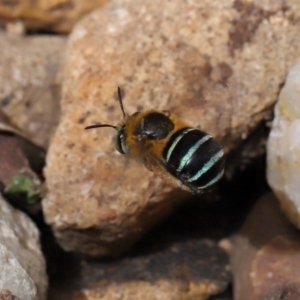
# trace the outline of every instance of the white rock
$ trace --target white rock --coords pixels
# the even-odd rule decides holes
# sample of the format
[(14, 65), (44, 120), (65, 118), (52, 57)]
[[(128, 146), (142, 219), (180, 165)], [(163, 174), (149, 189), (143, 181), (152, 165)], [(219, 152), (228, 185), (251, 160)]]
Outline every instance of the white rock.
[(300, 229), (300, 61), (290, 70), (285, 84), (280, 94), (279, 100), (275, 109), (275, 116), (267, 147), (267, 177), (270, 185), (280, 201), (283, 210), (291, 221)]
[(46, 299), (47, 281), (45, 262), (44, 258), (40, 249), (39, 234), (38, 230), (33, 222), (23, 213), (13, 208), (4, 200), (0, 193), (0, 289), (6, 289), (10, 291), (21, 300), (41, 300)]

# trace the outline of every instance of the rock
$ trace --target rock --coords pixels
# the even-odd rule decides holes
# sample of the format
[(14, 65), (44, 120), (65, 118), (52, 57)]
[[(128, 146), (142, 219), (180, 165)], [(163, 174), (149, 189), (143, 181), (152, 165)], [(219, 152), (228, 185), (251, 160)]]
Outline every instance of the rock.
[(300, 247), (300, 234), (285, 217), (282, 213), (276, 200), (273, 194), (269, 193), (260, 198), (253, 208), (239, 232), (235, 234), (232, 240), (232, 249), (230, 252), (232, 271), (233, 273), (234, 299), (252, 300), (265, 299), (300, 299), (300, 284), (299, 271), (300, 257), (299, 253)]
[(36, 186), (40, 185), (40, 181), (35, 173), (31, 169), (27, 158), (22, 149), (18, 138), (13, 135), (6, 134), (0, 131), (0, 182), (6, 187), (11, 184), (13, 177), (21, 173), (26, 174), (27, 177), (36, 182)]
[(10, 35), (0, 32), (0, 65), (6, 67), (0, 68), (0, 108), (9, 118), (16, 127), (25, 132), (30, 139), (38, 145), (47, 148), (60, 116), (60, 101), (62, 73), (62, 63), (64, 59), (65, 38), (54, 36), (34, 36), (26, 37), (15, 35)]
[(300, 234), (297, 242), (293, 242), (282, 236), (277, 236), (270, 241), (261, 249), (257, 253), (252, 263), (252, 271), (251, 275), (254, 288), (254, 299), (299, 299), (300, 297), (300, 275), (299, 271), (300, 263)]
[(150, 228), (167, 215), (173, 208), (173, 201), (182, 201), (179, 196), (167, 196), (172, 188), (148, 171), (143, 166), (116, 153), (112, 140), (113, 133), (108, 128), (86, 132), (82, 129), (86, 126), (100, 122), (114, 124), (121, 120), (122, 115), (117, 101), (113, 100), (118, 85), (125, 91), (124, 103), (125, 109), (130, 114), (142, 109), (170, 110), (192, 125), (208, 132), (223, 144), (226, 151), (232, 149), (243, 139), (263, 120), (269, 117), (279, 89), (289, 66), (295, 62), (300, 45), (299, 26), (300, 3), (293, 1), (287, 5), (285, 1), (197, 1), (164, 3), (149, 1), (112, 1), (101, 9), (94, 12), (77, 25), (70, 38), (67, 51), (66, 74), (62, 104), (63, 116), (48, 153), (46, 174), (48, 193), (43, 203), (46, 220), (53, 228), (60, 244), (67, 250), (78, 251), (94, 255), (111, 255), (126, 251)]
[(39, 30), (54, 31), (64, 33), (69, 32), (77, 21), (92, 10), (105, 4), (108, 0), (79, 1), (81, 0), (58, 0), (46, 1), (40, 0), (33, 2), (29, 0), (23, 1), (12, 1), (2, 2), (0, 5), (0, 18), (2, 23), (22, 20), (26, 28), (30, 30)]
[(10, 125), (6, 117), (0, 110), (0, 189), (10, 203), (16, 207), (32, 215), (36, 215), (41, 211), (41, 207), (40, 203), (37, 203), (40, 198), (43, 189), (41, 180), (42, 174), (42, 168), (45, 162), (45, 151), (26, 139), (24, 134)]
[(39, 233), (33, 222), (23, 213), (14, 209), (0, 196), (0, 256), (0, 289), (7, 289), (15, 296), (23, 300), (41, 300), (46, 299), (47, 283), (47, 279), (45, 261), (40, 248), (39, 237)]
[(19, 298), (18, 298), (14, 295), (8, 290), (0, 290), (0, 300), (19, 300)]
[(81, 291), (77, 291), (76, 295), (73, 299), (79, 300), (101, 299), (105, 300), (124, 299), (148, 300), (157, 299), (162, 299), (166, 300), (171, 299), (206, 299), (210, 296), (219, 294), (225, 290), (230, 282), (231, 276), (228, 266), (228, 256), (218, 247), (216, 242), (208, 239), (202, 240), (195, 240), (168, 245), (165, 249), (161, 249), (154, 252), (133, 257), (128, 257), (115, 262), (105, 263), (101, 263), (93, 261), (85, 261), (81, 263), (81, 274), (86, 280)]
[(272, 127), (267, 146), (267, 177), (269, 183), (279, 200), (283, 210), (291, 221), (300, 229), (300, 183), (299, 179), (300, 167), (300, 92), (299, 88), (300, 84), (300, 60), (296, 65), (292, 67), (289, 73), (284, 86), (281, 91), (278, 102), (275, 109), (275, 116)]

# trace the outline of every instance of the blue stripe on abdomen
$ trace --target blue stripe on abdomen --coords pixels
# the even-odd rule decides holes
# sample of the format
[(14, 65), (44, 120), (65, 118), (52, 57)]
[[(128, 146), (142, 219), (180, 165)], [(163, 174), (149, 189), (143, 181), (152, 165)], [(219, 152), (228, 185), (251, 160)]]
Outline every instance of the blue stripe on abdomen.
[(191, 147), (188, 151), (183, 157), (180, 162), (180, 164), (177, 170), (178, 173), (179, 171), (179, 174), (182, 170), (190, 160), (194, 154), (199, 148), (203, 143), (212, 138), (210, 137), (212, 136), (206, 135), (195, 143), (195, 145)]
[(216, 176), (204, 185), (197, 185), (197, 189), (203, 189), (207, 188), (211, 186), (221, 179), (224, 173), (224, 169), (222, 169)]
[(224, 155), (223, 150), (220, 150), (220, 151), (213, 155), (199, 170), (194, 176), (190, 177), (187, 181), (189, 182), (193, 182), (198, 180), (204, 174), (216, 164), (223, 156)]
[(167, 144), (163, 152), (163, 156), (165, 160), (165, 166), (168, 172), (169, 172), (187, 186), (194, 190), (208, 187), (212, 185), (222, 177), (224, 168), (224, 162), (223, 151), (220, 145), (209, 135), (201, 130), (190, 128), (184, 128), (173, 134), (170, 140)]
[(168, 149), (166, 155), (165, 161), (168, 162), (172, 154), (174, 149), (179, 142), (183, 137), (185, 134), (194, 129), (192, 128), (185, 128), (182, 130), (177, 132), (171, 137), (170, 141), (167, 146), (166, 148)]

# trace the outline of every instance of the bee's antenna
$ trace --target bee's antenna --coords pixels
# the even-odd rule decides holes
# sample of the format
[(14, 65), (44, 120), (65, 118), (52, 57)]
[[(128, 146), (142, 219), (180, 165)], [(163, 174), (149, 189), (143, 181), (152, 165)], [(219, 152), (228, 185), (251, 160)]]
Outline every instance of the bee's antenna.
[(117, 130), (117, 126), (112, 125), (108, 124), (94, 124), (96, 125), (92, 125), (85, 127), (86, 130), (95, 128), (104, 127), (111, 127), (115, 129), (116, 130)]
[(123, 114), (123, 118), (125, 118), (126, 115), (124, 110), (122, 98), (121, 88), (119, 86), (118, 88), (118, 99), (120, 106), (121, 109)]
[[(93, 125), (92, 125), (85, 127), (85, 130), (97, 128), (102, 127), (110, 127), (116, 129), (114, 130), (118, 130), (118, 127), (113, 125), (107, 124), (95, 124)], [(122, 92), (120, 87), (118, 87), (118, 99), (122, 113), (123, 113), (123, 118), (127, 117), (126, 116), (126, 114), (124, 110), (122, 98)]]

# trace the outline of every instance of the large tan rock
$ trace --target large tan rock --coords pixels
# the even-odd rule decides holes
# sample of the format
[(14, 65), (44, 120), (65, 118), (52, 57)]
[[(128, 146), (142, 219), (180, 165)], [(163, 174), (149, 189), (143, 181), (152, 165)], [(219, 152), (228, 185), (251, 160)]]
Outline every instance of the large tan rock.
[(62, 107), (63, 116), (49, 151), (45, 173), (47, 181), (48, 193), (43, 203), (46, 220), (52, 226), (61, 245), (67, 250), (74, 250), (96, 255), (111, 255), (125, 251), (148, 230), (171, 211), (174, 203), (181, 201), (181, 194), (169, 194), (173, 189), (139, 164), (120, 155), (115, 151), (112, 139), (114, 133), (110, 128), (85, 132), (84, 127), (98, 122), (115, 124), (119, 122), (122, 116), (115, 97), (117, 86), (121, 86), (125, 91), (124, 105), (128, 113), (133, 113), (137, 110), (153, 108), (161, 110), (166, 109), (178, 114), (187, 122), (212, 134), (223, 144), (226, 150), (233, 149), (240, 140), (246, 137), (257, 124), (269, 116), (271, 107), (276, 100), (279, 87), (285, 77), (288, 67), (295, 62), (300, 45), (299, 28), (300, 3), (292, 0), (287, 8), (285, 1), (211, 1), (167, 2), (122, 0), (112, 2), (88, 16), (74, 29), (68, 44)]

